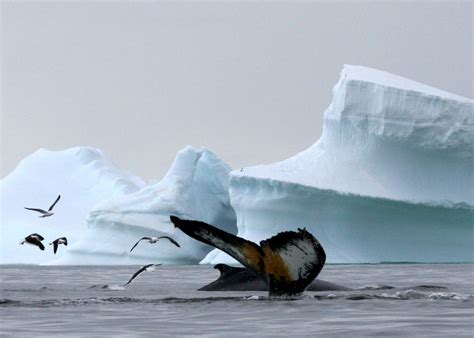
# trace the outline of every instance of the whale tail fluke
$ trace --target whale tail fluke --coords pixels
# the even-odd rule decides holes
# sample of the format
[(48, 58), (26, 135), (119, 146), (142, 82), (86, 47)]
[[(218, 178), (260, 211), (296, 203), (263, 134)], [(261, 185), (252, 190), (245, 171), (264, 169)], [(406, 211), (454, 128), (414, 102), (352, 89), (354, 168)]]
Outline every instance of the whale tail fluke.
[(295, 295), (303, 292), (310, 283), (315, 279), (322, 269), (326, 260), (326, 255), (323, 248), (314, 236), (305, 229), (298, 229), (297, 233), (293, 231), (282, 232), (259, 243), (265, 254), (265, 271), (268, 276), (268, 281), (270, 293), (274, 295)]
[[(213, 226), (202, 222), (189, 220), (182, 220), (175, 216), (170, 217), (174, 225), (191, 237), (195, 239), (215, 247), (225, 252), (234, 258), (262, 279), (268, 284), (270, 295), (295, 295), (303, 292), (319, 273), (324, 265), (326, 257), (324, 250), (314, 236), (304, 229), (299, 229), (298, 232), (291, 231), (279, 233), (275, 236), (261, 242), (259, 246), (252, 242), (228, 233)], [(226, 272), (218, 268), (222, 274)]]

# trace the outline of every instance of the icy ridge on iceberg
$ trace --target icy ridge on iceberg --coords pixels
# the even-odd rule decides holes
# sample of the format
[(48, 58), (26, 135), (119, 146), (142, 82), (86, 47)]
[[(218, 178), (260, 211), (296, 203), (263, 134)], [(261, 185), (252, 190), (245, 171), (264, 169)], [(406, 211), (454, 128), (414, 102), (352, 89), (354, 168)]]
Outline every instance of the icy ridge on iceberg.
[[(169, 264), (191, 264), (199, 262), (210, 250), (209, 246), (201, 244), (176, 230), (169, 220), (170, 214), (189, 219), (196, 219), (218, 225), (228, 232), (237, 233), (235, 214), (230, 205), (228, 192), (230, 167), (206, 148), (196, 149), (188, 146), (177, 154), (174, 162), (168, 172), (161, 181), (143, 188), (135, 193), (103, 201), (94, 207), (88, 219), (89, 228), (84, 237), (54, 264), (135, 264), (153, 261)], [(157, 244), (151, 245), (145, 242), (138, 245), (132, 253), (128, 252), (132, 245), (143, 236), (164, 236), (172, 236), (182, 247), (178, 248), (166, 241), (161, 241)]]
[[(310, 148), (286, 160), (268, 165), (261, 165), (231, 172), (230, 197), (237, 216), (238, 234), (253, 241), (261, 240), (283, 230), (308, 227), (325, 247), (329, 262), (373, 262), (390, 261), (447, 262), (472, 261), (473, 204), (474, 124), (473, 101), (388, 73), (364, 67), (346, 65), (333, 91), (333, 99), (324, 116), (324, 127), (322, 137)], [(201, 263), (231, 262), (228, 256), (212, 251)]]
[[(40, 233), (45, 237), (45, 241), (51, 241), (59, 237), (67, 236), (70, 243), (74, 244), (86, 228), (86, 220), (89, 210), (98, 202), (103, 199), (134, 192), (145, 186), (145, 181), (120, 169), (111, 161), (106, 158), (100, 150), (89, 147), (76, 147), (60, 151), (52, 151), (44, 149), (40, 149), (22, 160), (14, 171), (0, 181), (1, 210), (0, 215), (0, 263), (26, 263), (31, 264), (47, 262), (62, 255), (67, 248), (62, 246), (55, 257), (49, 247), (39, 255), (38, 248), (26, 245), (21, 247), (18, 242), (31, 233)], [(59, 193), (62, 197), (55, 207), (55, 216), (39, 220), (37, 213), (23, 209), (24, 206), (45, 208), (51, 204)]]
[[(296, 183), (323, 189), (329, 189), (346, 193), (421, 203), (461, 203), (474, 204), (474, 196), (471, 192), (473, 177), (474, 149), (474, 124), (473, 101), (387, 73), (358, 66), (344, 66), (340, 79), (333, 90), (333, 101), (325, 112), (323, 133), (319, 141), (306, 150), (286, 160), (272, 164), (246, 168), (242, 172), (233, 170), (232, 175), (264, 178)], [(409, 91), (388, 85), (408, 86)]]

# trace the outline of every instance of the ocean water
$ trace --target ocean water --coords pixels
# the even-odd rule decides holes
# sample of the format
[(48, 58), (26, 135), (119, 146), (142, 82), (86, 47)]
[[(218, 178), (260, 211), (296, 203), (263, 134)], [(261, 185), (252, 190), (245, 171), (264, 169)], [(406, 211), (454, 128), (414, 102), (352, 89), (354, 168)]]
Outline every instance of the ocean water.
[(327, 265), (320, 275), (322, 279), (353, 288), (353, 291), (326, 292), (307, 292), (300, 297), (281, 299), (269, 298), (265, 292), (204, 292), (195, 290), (218, 277), (219, 273), (210, 266), (160, 266), (153, 272), (142, 273), (127, 287), (121, 287), (140, 266), (32, 266), (20, 265), (0, 266), (0, 336), (51, 336), (55, 335), (94, 336), (159, 336), (182, 335), (233, 336), (459, 336), (473, 337), (474, 333), (474, 264), (382, 264), (377, 265)]

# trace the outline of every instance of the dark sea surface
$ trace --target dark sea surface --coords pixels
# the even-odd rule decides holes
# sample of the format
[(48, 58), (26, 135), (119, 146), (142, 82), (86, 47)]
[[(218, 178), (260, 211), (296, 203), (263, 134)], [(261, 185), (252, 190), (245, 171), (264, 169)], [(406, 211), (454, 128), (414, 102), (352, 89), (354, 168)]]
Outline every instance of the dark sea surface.
[(249, 336), (413, 336), (474, 336), (474, 264), (382, 264), (377, 265), (327, 265), (320, 274), (321, 279), (354, 288), (354, 291), (325, 292), (306, 292), (303, 296), (291, 299), (270, 299), (265, 292), (204, 292), (195, 290), (219, 277), (218, 271), (209, 266), (160, 266), (155, 271), (142, 273), (127, 288), (119, 287), (127, 281), (140, 266), (32, 266), (18, 265), (0, 266), (0, 336), (51, 336), (55, 335), (88, 336), (168, 336), (172, 335)]

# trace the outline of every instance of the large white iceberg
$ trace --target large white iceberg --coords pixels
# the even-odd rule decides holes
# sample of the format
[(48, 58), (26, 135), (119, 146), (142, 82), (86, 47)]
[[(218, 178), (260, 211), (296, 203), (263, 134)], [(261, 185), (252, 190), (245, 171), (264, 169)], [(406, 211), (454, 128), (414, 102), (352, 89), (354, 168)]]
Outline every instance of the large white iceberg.
[[(67, 248), (61, 245), (56, 256), (48, 243), (59, 237), (67, 236), (70, 244), (74, 244), (86, 230), (86, 218), (91, 208), (100, 201), (116, 196), (124, 195), (137, 191), (146, 185), (142, 179), (121, 170), (98, 150), (90, 147), (76, 147), (61, 151), (52, 151), (41, 149), (22, 160), (14, 171), (0, 181), (0, 263), (21, 263), (34, 264), (45, 263), (63, 255)], [(19, 245), (20, 240), (32, 233), (38, 233), (44, 236), (46, 249), (43, 253), (36, 247), (28, 245)], [(39, 214), (23, 207), (48, 208), (60, 193), (61, 199), (54, 208), (55, 213), (52, 217), (44, 218), (38, 218)]]
[[(385, 72), (359, 66), (344, 66), (340, 79), (333, 90), (333, 99), (324, 116), (324, 129), (321, 138), (310, 148), (286, 160), (277, 163), (246, 168), (231, 172), (230, 197), (237, 216), (238, 234), (253, 241), (261, 240), (283, 230), (306, 227), (322, 242), (330, 262), (451, 262), (473, 262), (474, 187), (473, 182), (474, 144), (474, 117), (472, 100), (449, 93)], [(231, 258), (214, 250), (201, 263), (233, 262)]]
[[(228, 192), (230, 167), (209, 150), (187, 147), (178, 153), (173, 164), (162, 180), (157, 183), (149, 185), (134, 193), (115, 197), (104, 201), (95, 206), (88, 217), (88, 229), (83, 238), (69, 249), (66, 254), (53, 263), (58, 264), (128, 264), (151, 263), (182, 264), (197, 264), (212, 248), (192, 239), (174, 227), (169, 218), (170, 214), (189, 219), (196, 219), (213, 224), (218, 224), (225, 230), (235, 234), (237, 230), (235, 214), (230, 205)], [(144, 236), (164, 236), (171, 236), (181, 245), (180, 249), (164, 239), (153, 245), (143, 241), (130, 253), (130, 249), (137, 240)]]

